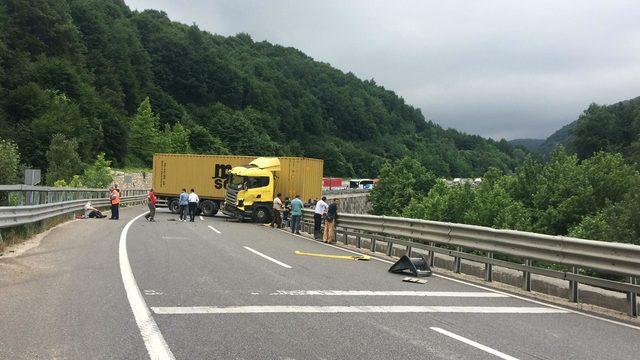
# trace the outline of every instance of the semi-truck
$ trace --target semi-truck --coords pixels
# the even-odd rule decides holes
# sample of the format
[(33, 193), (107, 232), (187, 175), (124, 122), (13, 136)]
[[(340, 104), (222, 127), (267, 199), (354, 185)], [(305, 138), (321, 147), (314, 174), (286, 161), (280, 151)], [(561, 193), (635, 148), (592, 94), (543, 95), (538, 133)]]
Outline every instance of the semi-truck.
[(309, 158), (289, 157), (259, 157), (245, 165), (233, 167), (228, 173), (226, 198), (222, 212), (229, 216), (240, 219), (250, 219), (258, 223), (266, 223), (271, 221), (273, 214), (273, 200), (278, 193), (282, 194), (282, 201), (286, 197), (292, 198), (298, 194), (304, 202), (310, 199), (320, 199), (322, 191), (323, 160)]
[(249, 163), (254, 160), (256, 156), (206, 155), (184, 154), (159, 154), (154, 154), (153, 163), (153, 188), (158, 200), (165, 200), (171, 212), (178, 213), (179, 209), (178, 197), (184, 187), (187, 191), (193, 188), (200, 197), (199, 210), (203, 215), (212, 216), (218, 212), (225, 198), (228, 172), (234, 167)]

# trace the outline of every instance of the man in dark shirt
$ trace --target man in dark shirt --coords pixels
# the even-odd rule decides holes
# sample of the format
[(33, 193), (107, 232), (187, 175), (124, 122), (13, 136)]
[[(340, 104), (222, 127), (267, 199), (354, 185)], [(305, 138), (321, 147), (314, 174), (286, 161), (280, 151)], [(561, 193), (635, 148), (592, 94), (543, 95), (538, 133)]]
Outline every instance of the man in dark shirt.
[(335, 227), (338, 217), (338, 211), (339, 199), (334, 199), (332, 203), (328, 207), (327, 213), (325, 219), (325, 224), (323, 236), (323, 242), (328, 243), (334, 242), (335, 231)]

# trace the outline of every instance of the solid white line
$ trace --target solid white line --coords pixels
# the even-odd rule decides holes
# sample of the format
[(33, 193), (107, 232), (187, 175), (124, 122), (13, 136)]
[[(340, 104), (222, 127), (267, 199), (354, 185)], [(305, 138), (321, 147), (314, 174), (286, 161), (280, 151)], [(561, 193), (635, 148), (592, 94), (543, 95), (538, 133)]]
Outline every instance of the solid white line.
[[(640, 326), (638, 326), (587, 313), (579, 311), (569, 308), (557, 305), (554, 305), (505, 292), (491, 288), (439, 274), (433, 273), (433, 276), (480, 289), (496, 293), (505, 295), (509, 297), (521, 300), (540, 305), (547, 306), (552, 308), (564, 310), (571, 313), (602, 321), (621, 326), (637, 330), (640, 330)], [(319, 242), (301, 235), (293, 234), (287, 231), (281, 230), (286, 233), (303, 239), (311, 242), (341, 250), (348, 253), (362, 255), (363, 253), (343, 248), (335, 245)], [(370, 255), (370, 258), (388, 264), (394, 264), (394, 262), (379, 258), (374, 255)]]
[(443, 329), (435, 327), (430, 327), (430, 329), (457, 340), (481, 350), (496, 356), (502, 359), (509, 360), (519, 360), (512, 356), (503, 353), (499, 351), (466, 338)]
[(494, 307), (472, 306), (304, 306), (276, 305), (274, 306), (233, 306), (227, 307), (205, 306), (183, 307), (152, 307), (153, 312), (157, 314), (171, 314), (175, 315), (184, 314), (251, 314), (274, 313), (467, 313), (514, 314), (533, 314), (566, 313), (566, 311), (557, 310), (544, 307)]
[(143, 297), (137, 284), (130, 265), (127, 250), (127, 234), (129, 229), (134, 222), (148, 212), (145, 212), (132, 219), (126, 224), (121, 233), (119, 243), (119, 261), (122, 279), (129, 302), (137, 324), (149, 355), (151, 359), (167, 359), (171, 360), (175, 359), (152, 316), (150, 311)]
[(343, 290), (278, 290), (274, 293), (269, 294), (272, 295), (306, 296), (404, 296), (427, 297), (449, 297), (472, 298), (505, 298), (508, 296), (489, 292), (458, 292), (436, 291), (395, 291)]
[(277, 264), (281, 266), (289, 269), (292, 268), (292, 267), (284, 263), (270, 257), (251, 248), (246, 246), (243, 246), (245, 249), (250, 251), (257, 255), (262, 257)]
[(221, 234), (221, 232), (215, 228), (209, 225), (208, 228), (209, 228), (215, 232), (219, 234)]
[(203, 216), (199, 216), (200, 220), (204, 220)]

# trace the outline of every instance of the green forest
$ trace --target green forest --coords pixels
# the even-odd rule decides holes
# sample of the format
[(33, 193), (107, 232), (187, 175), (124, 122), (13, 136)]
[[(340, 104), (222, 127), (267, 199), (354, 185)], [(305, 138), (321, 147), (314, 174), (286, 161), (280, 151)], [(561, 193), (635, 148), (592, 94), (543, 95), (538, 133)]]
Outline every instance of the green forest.
[(564, 141), (542, 160), (529, 156), (511, 173), (492, 167), (484, 174), (482, 183), (478, 186), (471, 185), (449, 186), (430, 170), (411, 158), (404, 158), (382, 167), (379, 186), (371, 192), (371, 198), (374, 205), (374, 213), (485, 226), (506, 229), (514, 229), (556, 235), (566, 235), (582, 238), (640, 244), (640, 174), (639, 170), (640, 150), (640, 97), (608, 106), (591, 104), (568, 129), (563, 127)]
[(315, 157), (325, 159), (325, 175), (375, 177), (385, 162), (410, 156), (439, 176), (477, 176), (494, 167), (506, 172), (513, 170), (527, 153), (503, 140), (496, 141), (443, 128), (425, 118), (421, 110), (408, 105), (401, 97), (370, 80), (362, 80), (309, 57), (298, 50), (263, 42), (254, 42), (248, 34), (225, 37), (202, 31), (197, 26), (172, 22), (165, 13), (157, 11), (132, 12), (122, 0), (7, 0), (0, 3), (0, 139), (18, 147), (20, 167), (43, 168), (48, 185), (60, 180), (71, 181), (102, 154), (107, 162), (116, 167), (150, 167), (153, 152), (255, 155), (285, 155)]

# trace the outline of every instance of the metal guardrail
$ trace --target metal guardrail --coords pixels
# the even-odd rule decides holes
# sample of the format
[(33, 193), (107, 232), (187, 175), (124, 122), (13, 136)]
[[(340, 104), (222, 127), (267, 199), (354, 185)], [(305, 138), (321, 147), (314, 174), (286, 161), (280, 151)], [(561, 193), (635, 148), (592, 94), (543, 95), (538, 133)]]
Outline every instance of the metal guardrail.
[[(430, 265), (434, 265), (434, 253), (444, 254), (453, 257), (453, 271), (460, 273), (461, 259), (482, 263), (485, 267), (485, 281), (492, 281), (492, 265), (523, 271), (522, 289), (531, 291), (531, 273), (570, 281), (570, 301), (579, 302), (579, 283), (586, 284), (627, 293), (629, 316), (638, 316), (637, 295), (640, 291), (637, 279), (640, 275), (640, 246), (613, 242), (606, 242), (509, 230), (502, 230), (478, 226), (394, 217), (366, 215), (340, 214), (336, 227), (336, 236), (341, 235), (343, 242), (362, 248), (365, 242), (370, 251), (376, 251), (381, 248), (389, 255), (399, 251), (411, 255), (413, 249), (421, 249), (426, 252)], [(625, 278), (626, 282), (606, 279), (580, 274), (580, 269), (621, 276)], [(535, 261), (564, 266), (568, 271), (555, 270), (534, 265)], [(304, 210), (304, 226), (313, 226), (313, 211)], [(494, 258), (497, 253), (522, 260), (518, 263)]]
[[(0, 228), (11, 227), (36, 222), (57, 216), (82, 210), (87, 201), (91, 201), (94, 207), (110, 206), (110, 202), (107, 191), (103, 189), (90, 189), (58, 188), (18, 185), (0, 185), (0, 197), (5, 202), (18, 205), (14, 206), (0, 206)], [(136, 189), (121, 190), (121, 204), (141, 203), (146, 199), (147, 190)]]

